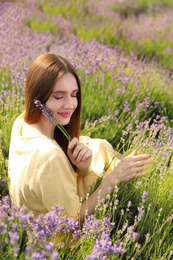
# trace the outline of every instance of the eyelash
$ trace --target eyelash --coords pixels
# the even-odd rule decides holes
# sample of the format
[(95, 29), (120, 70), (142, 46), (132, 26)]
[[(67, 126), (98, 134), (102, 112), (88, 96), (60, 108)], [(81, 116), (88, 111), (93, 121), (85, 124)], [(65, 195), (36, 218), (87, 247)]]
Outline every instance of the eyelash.
[(54, 96), (55, 99), (61, 99), (62, 97), (59, 98)]
[[(62, 99), (64, 97), (56, 97), (54, 96), (55, 99)], [(77, 93), (73, 96), (72, 94), (71, 97), (73, 97), (77, 98)]]

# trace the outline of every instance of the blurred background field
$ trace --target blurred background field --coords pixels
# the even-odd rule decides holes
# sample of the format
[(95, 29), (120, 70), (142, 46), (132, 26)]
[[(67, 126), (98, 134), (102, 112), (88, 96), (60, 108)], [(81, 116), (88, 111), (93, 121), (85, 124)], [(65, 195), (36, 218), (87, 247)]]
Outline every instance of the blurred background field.
[[(173, 249), (172, 236), (172, 222), (163, 224), (173, 212), (172, 180), (173, 174), (173, 161), (172, 157), (173, 143), (173, 12), (173, 1), (167, 0), (154, 0), (150, 1), (134, 0), (113, 0), (103, 1), (69, 0), (65, 1), (47, 0), (32, 1), (0, 2), (0, 108), (1, 112), (0, 123), (0, 173), (1, 179), (0, 188), (2, 197), (8, 194), (7, 172), (10, 137), (12, 125), (15, 119), (24, 109), (24, 93), (26, 74), (29, 66), (36, 57), (45, 52), (54, 52), (67, 58), (75, 67), (81, 79), (83, 100), (81, 124), (82, 128), (82, 134), (95, 138), (102, 138), (108, 140), (116, 150), (127, 155), (134, 149), (139, 153), (149, 153), (153, 155), (154, 163), (148, 169), (147, 178), (138, 186), (135, 181), (120, 186), (118, 212), (124, 209), (130, 194), (133, 205), (132, 214), (126, 216), (131, 224), (136, 213), (136, 208), (140, 203), (142, 191), (147, 190), (148, 196), (146, 208), (152, 203), (152, 209), (145, 217), (145, 228), (143, 228), (139, 237), (139, 245), (149, 231), (153, 236), (149, 243), (143, 243), (141, 252), (135, 248), (135, 243), (127, 244), (126, 256), (142, 259), (159, 259), (163, 256), (167, 259)], [(126, 221), (126, 217), (120, 217), (120, 213), (116, 213), (114, 217), (117, 223), (121, 218), (120, 227)], [(136, 228), (139, 234), (144, 223), (140, 222)], [(153, 219), (157, 219), (156, 223), (151, 224)], [(162, 215), (158, 217), (161, 207)], [(159, 240), (161, 245), (156, 248)], [(117, 239), (114, 233), (113, 241)]]

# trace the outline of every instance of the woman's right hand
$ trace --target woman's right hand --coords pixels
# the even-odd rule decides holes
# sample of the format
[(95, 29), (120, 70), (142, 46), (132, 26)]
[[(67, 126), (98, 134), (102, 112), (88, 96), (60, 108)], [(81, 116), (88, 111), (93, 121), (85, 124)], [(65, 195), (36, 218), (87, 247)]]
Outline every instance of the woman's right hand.
[(117, 184), (120, 183), (126, 182), (132, 179), (133, 178), (141, 177), (145, 175), (147, 173), (146, 169), (146, 165), (152, 162), (151, 155), (149, 154), (136, 155), (136, 151), (133, 151), (130, 155), (119, 161), (119, 163), (115, 166), (114, 170), (115, 176), (115, 182), (117, 179)]

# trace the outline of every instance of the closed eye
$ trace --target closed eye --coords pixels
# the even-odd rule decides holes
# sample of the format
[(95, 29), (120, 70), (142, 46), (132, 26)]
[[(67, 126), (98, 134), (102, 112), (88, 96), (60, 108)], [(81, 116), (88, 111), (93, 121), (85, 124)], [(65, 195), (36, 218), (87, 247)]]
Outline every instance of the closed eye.
[(62, 99), (64, 97), (62, 96), (54, 96), (55, 99)]
[[(62, 99), (63, 97), (62, 96), (60, 97), (54, 96), (54, 98), (58, 100), (58, 99)], [(77, 98), (77, 93), (73, 94), (70, 96), (73, 97)]]
[(77, 97), (77, 93), (73, 94), (72, 93), (71, 97)]
[(76, 91), (72, 93), (71, 96), (73, 97), (77, 97), (77, 95), (78, 91)]
[[(57, 99), (62, 99), (65, 94), (66, 96), (66, 93), (64, 92), (62, 93), (54, 93), (54, 98)], [(71, 97), (75, 97), (76, 99), (78, 91), (79, 90), (76, 90), (71, 93)]]

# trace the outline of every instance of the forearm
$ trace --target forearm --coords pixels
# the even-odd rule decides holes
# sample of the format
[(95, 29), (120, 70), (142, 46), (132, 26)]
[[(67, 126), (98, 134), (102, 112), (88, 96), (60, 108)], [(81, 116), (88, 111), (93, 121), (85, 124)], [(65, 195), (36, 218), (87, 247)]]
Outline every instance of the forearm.
[[(100, 200), (101, 199), (105, 198), (108, 192), (108, 188), (111, 187), (111, 192), (112, 192), (114, 188), (114, 184), (116, 179), (116, 175), (115, 171), (113, 171), (105, 177), (105, 178), (100, 185), (90, 197), (82, 203), (80, 213), (80, 221), (81, 225), (82, 225), (85, 219), (86, 209), (88, 215), (94, 214), (94, 212), (95, 208), (98, 203), (98, 196)], [(100, 191), (101, 189), (101, 193)]]

